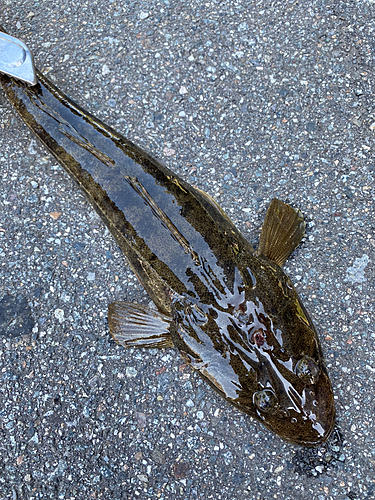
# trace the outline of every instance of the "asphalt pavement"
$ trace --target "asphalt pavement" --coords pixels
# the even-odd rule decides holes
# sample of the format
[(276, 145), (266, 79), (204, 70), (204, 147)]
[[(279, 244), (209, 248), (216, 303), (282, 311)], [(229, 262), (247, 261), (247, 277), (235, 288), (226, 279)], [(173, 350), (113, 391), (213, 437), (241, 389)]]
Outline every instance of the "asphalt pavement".
[(374, 101), (375, 3), (369, 0), (247, 1), (134, 1), (100, 0), (50, 1), (3, 0), (0, 23), (13, 35), (25, 41), (33, 51), (37, 67), (72, 99), (158, 158), (177, 173), (215, 198), (254, 245), (271, 198), (278, 197), (301, 209), (307, 222), (307, 236), (285, 266), (317, 327), (335, 394), (338, 428), (325, 446), (311, 450), (285, 443), (257, 422), (230, 406), (186, 366), (176, 350), (125, 350), (113, 342), (107, 330), (107, 306), (113, 299), (147, 303), (147, 297), (104, 225), (71, 179), (17, 117), (4, 93), (0, 91), (0, 388), (0, 499), (55, 499), (158, 499), (355, 500), (375, 498), (375, 456), (374, 403), (375, 374), (374, 287), (374, 192), (375, 106)]

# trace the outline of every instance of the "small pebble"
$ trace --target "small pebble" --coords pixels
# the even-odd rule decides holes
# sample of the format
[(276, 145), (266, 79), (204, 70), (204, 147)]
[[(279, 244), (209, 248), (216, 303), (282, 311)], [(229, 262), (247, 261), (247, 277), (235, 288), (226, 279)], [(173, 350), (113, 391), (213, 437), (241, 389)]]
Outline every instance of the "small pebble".
[(132, 378), (137, 376), (138, 372), (134, 367), (126, 367), (126, 376)]
[(107, 64), (104, 64), (102, 67), (102, 75), (105, 76), (109, 74), (110, 74), (111, 70), (109, 68)]

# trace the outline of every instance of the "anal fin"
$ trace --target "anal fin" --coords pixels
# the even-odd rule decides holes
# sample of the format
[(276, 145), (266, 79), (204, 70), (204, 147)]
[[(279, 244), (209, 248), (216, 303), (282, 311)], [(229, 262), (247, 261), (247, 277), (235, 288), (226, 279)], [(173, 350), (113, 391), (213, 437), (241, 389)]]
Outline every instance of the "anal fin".
[(160, 348), (173, 347), (173, 343), (169, 331), (171, 324), (171, 318), (157, 311), (146, 306), (119, 301), (110, 304), (108, 310), (108, 320), (110, 332), (115, 341), (126, 348), (131, 347)]
[(281, 267), (287, 259), (299, 244), (305, 232), (306, 225), (300, 211), (293, 208), (289, 205), (277, 199), (273, 199), (268, 208), (261, 232), (259, 246), (257, 251), (257, 255), (266, 257)]

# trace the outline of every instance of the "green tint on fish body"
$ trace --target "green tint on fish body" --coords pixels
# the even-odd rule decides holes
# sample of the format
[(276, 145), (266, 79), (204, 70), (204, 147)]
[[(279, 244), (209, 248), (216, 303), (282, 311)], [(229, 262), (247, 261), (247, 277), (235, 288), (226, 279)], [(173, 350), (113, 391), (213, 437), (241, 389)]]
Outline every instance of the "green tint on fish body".
[(202, 376), (221, 396), (241, 410), (256, 418), (281, 437), (293, 443), (308, 446), (322, 444), (332, 432), (335, 414), (333, 396), (316, 331), (290, 280), (280, 268), (302, 239), (305, 227), (301, 214), (280, 200), (273, 200), (267, 212), (261, 235), (259, 249), (255, 251), (222, 210), (206, 193), (194, 188), (133, 144), (75, 104), (38, 72), (38, 85), (31, 87), (4, 76), (0, 78), (4, 90), (21, 117), (77, 182), (106, 224), (150, 297), (157, 309), (117, 301), (109, 306), (109, 328), (114, 339), (125, 347), (176, 347), (186, 362)]

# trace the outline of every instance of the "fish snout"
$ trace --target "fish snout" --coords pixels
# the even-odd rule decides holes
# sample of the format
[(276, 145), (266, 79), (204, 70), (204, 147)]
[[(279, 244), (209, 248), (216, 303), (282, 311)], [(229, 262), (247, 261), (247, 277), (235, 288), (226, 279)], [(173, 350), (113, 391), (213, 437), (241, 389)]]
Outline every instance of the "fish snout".
[(335, 409), (332, 388), (327, 374), (322, 372), (315, 384), (309, 386), (304, 389), (301, 398), (302, 404), (297, 406), (289, 407), (284, 407), (280, 406), (277, 410), (271, 414), (257, 414), (261, 417), (261, 421), (271, 430), (276, 433), (282, 438), (292, 443), (304, 446), (315, 446), (322, 445), (329, 437), (333, 429), (335, 421)]

